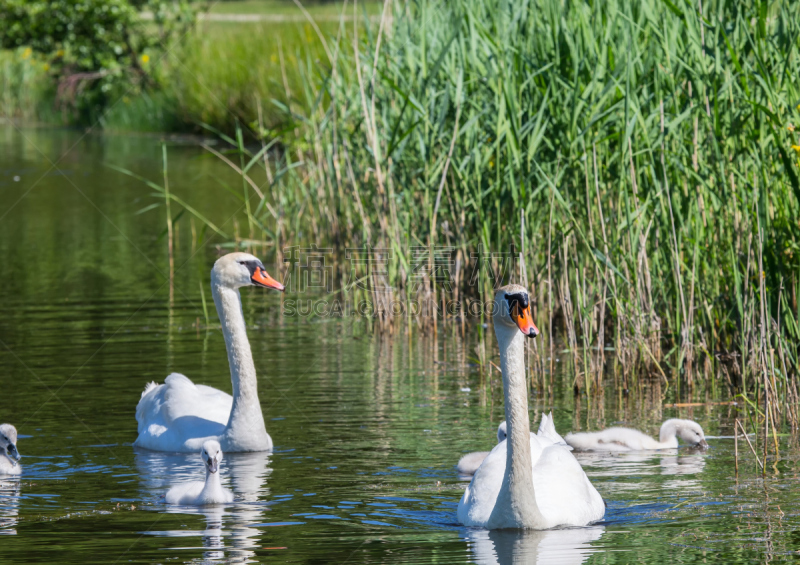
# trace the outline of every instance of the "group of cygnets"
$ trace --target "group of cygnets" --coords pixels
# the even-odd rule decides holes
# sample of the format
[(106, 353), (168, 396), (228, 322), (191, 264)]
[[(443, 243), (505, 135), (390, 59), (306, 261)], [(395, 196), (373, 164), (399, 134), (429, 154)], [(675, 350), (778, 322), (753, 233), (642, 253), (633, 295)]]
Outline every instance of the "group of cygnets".
[[(571, 450), (609, 452), (664, 450), (678, 448), (680, 438), (687, 446), (704, 449), (708, 447), (702, 427), (694, 421), (682, 419), (669, 419), (662, 423), (658, 441), (637, 430), (621, 427), (613, 427), (596, 432), (569, 433), (565, 438), (556, 433), (552, 413), (543, 415), (537, 434), (541, 438), (548, 439), (554, 443), (566, 447)], [(459, 460), (456, 467), (459, 473), (464, 476), (473, 475), (490, 451), (468, 453)], [(497, 443), (507, 440), (507, 425), (504, 420), (497, 428)]]
[[(462, 457), (457, 466), (459, 473), (473, 476), (458, 506), (457, 517), (462, 524), (492, 529), (511, 528), (546, 529), (561, 526), (583, 526), (602, 519), (606, 505), (583, 471), (571, 450), (617, 451), (677, 448), (679, 438), (688, 444), (707, 448), (702, 428), (694, 421), (673, 419), (663, 423), (658, 442), (635, 429), (611, 428), (597, 432), (567, 434), (563, 439), (557, 432), (551, 415), (543, 415), (537, 434), (530, 431), (524, 358), (524, 340), (539, 335), (531, 316), (529, 294), (523, 286), (509, 285), (498, 289), (494, 297), (493, 323), (500, 350), (506, 420), (498, 426), (498, 444), (489, 452), (475, 452)], [(260, 260), (246, 253), (231, 253), (217, 260), (211, 272), (212, 293), (225, 340), (232, 380), (233, 396), (208, 386), (194, 384), (189, 378), (174, 372), (162, 384), (148, 383), (136, 408), (139, 435), (133, 446), (149, 450), (187, 453), (200, 451), (206, 474), (206, 480), (178, 485), (166, 492), (165, 502), (178, 505), (199, 505), (231, 503), (235, 494), (222, 486), (219, 471), (224, 452), (270, 451), (274, 445), (266, 430), (258, 396), (255, 367), (247, 336), (239, 292), (240, 287), (251, 286), (285, 290), (281, 284), (269, 276)], [(0, 474), (21, 474), (16, 429), (7, 423), (0, 426)]]

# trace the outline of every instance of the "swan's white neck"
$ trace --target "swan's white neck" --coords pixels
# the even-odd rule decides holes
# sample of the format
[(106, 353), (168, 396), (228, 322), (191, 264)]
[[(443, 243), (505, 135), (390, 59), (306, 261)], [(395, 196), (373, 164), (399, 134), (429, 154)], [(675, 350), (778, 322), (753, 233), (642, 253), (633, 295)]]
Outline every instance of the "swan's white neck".
[(219, 283), (212, 270), (211, 284), (212, 293), (220, 320), (225, 341), (230, 368), (233, 392), (233, 405), (225, 433), (219, 438), (223, 451), (259, 451), (271, 448), (271, 441), (266, 431), (258, 395), (256, 372), (246, 330), (239, 291)]
[(220, 502), (225, 500), (225, 490), (222, 486), (219, 472), (212, 473), (206, 468), (206, 478), (204, 486), (198, 497), (199, 501), (207, 501)]
[(526, 528), (541, 529), (545, 527), (545, 521), (538, 508), (532, 478), (532, 466), (530, 442), (530, 426), (527, 397), (527, 383), (524, 367), (524, 335), (516, 328), (510, 328), (498, 323), (494, 327), (499, 344), (503, 379), (507, 428), (507, 454), (506, 469), (499, 495), (487, 527), (491, 529), (506, 528)]
[(659, 437), (659, 441), (662, 449), (671, 448), (678, 448), (677, 427), (674, 422), (667, 421), (661, 426)]

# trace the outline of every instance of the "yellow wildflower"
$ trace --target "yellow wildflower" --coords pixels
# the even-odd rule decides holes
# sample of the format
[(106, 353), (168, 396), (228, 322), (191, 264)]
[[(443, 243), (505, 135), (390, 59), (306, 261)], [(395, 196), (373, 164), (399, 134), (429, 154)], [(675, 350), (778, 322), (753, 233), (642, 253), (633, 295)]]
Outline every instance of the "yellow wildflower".
[(788, 124), (787, 129), (788, 131), (793, 132), (795, 131), (795, 127), (792, 123)]
[(28, 59), (32, 54), (32, 49), (29, 47), (27, 47), (23, 52), (22, 58), (24, 59)]
[(43, 70), (46, 71), (48, 71), (50, 68), (49, 64), (45, 63), (43, 66)]
[(147, 64), (148, 63), (150, 59), (149, 55), (145, 54), (144, 53), (141, 57), (141, 61), (143, 64)]
[(800, 155), (800, 145), (792, 145), (791, 148), (795, 150), (797, 153), (799, 157)]
[(55, 52), (56, 57), (63, 57), (65, 53), (64, 49), (60, 49)]

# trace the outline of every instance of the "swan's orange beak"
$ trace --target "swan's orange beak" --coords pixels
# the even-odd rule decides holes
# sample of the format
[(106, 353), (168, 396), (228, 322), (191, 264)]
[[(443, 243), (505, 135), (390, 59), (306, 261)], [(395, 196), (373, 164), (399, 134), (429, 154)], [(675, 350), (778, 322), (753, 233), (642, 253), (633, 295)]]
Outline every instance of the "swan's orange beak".
[(522, 308), (519, 303), (514, 303), (511, 314), (513, 319), (516, 323), (522, 333), (531, 338), (538, 336), (539, 332), (532, 319), (531, 311), (529, 306)]
[(257, 267), (250, 278), (254, 285), (269, 288), (275, 289), (283, 292), (285, 289), (284, 285), (274, 279), (261, 267)]

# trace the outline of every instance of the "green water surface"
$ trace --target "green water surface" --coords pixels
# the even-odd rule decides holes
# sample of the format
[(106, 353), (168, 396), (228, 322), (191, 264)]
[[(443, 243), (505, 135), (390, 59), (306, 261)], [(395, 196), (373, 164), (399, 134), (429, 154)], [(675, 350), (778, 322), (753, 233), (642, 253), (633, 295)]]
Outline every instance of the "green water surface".
[[(20, 479), (0, 478), (0, 563), (375, 563), (619, 563), (760, 562), (793, 558), (800, 546), (796, 437), (781, 436), (781, 457), (763, 481), (754, 459), (741, 443), (739, 479), (734, 478), (733, 439), (711, 437), (708, 452), (676, 451), (655, 454), (579, 455), (580, 462), (608, 505), (605, 520), (590, 528), (525, 533), (473, 531), (457, 524), (455, 509), (465, 485), (453, 467), (463, 452), (490, 449), (503, 414), (501, 385), (497, 373), (483, 376), (472, 361), (474, 338), (463, 340), (445, 327), (435, 337), (400, 332), (394, 337), (376, 337), (363, 321), (282, 316), (281, 301), (289, 297), (260, 289), (244, 289), (242, 295), (265, 421), (277, 448), (270, 454), (227, 454), (222, 466), (222, 478), (238, 498), (228, 506), (198, 509), (167, 507), (161, 497), (172, 484), (204, 476), (199, 457), (138, 451), (131, 446), (137, 435), (134, 411), (145, 384), (178, 370), (197, 382), (231, 391), (224, 343), (209, 296), (211, 324), (205, 324), (201, 293), (219, 249), (214, 243), (192, 245), (189, 218), (179, 220), (173, 284), (169, 282), (163, 207), (135, 214), (157, 201), (148, 187), (105, 166), (112, 163), (161, 182), (161, 148), (158, 138), (87, 135), (71, 131), (0, 126), (0, 420), (17, 425), (24, 472)], [(709, 436), (731, 436), (736, 406), (662, 409), (658, 393), (622, 399), (611, 392), (598, 402), (572, 398), (568, 382), (550, 396), (531, 396), (531, 418), (553, 409), (558, 432), (624, 423), (655, 433), (662, 418), (678, 416), (698, 419)], [(241, 203), (219, 188), (217, 179), (230, 174), (191, 143), (170, 144), (170, 188), (231, 234)], [(274, 272), (273, 252), (263, 255), (269, 271)]]

